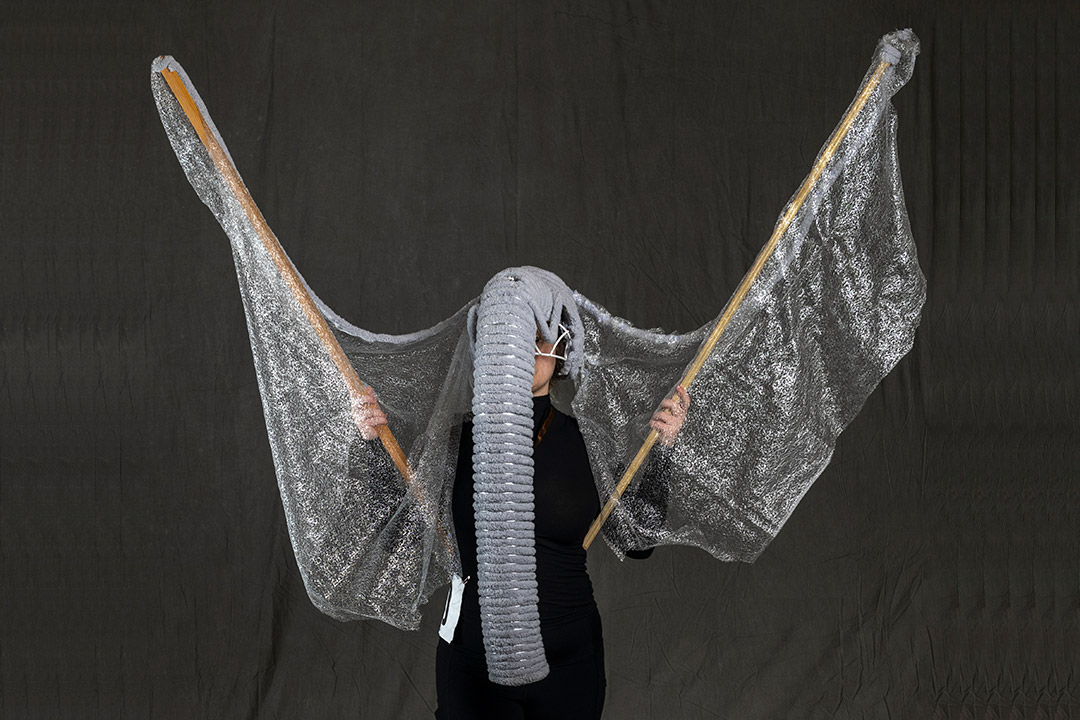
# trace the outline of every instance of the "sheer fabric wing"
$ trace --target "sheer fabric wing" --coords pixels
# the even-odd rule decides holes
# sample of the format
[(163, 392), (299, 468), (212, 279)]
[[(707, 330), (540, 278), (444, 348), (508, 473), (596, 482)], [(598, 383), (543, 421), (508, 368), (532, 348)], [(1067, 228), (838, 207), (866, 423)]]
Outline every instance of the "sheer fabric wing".
[[(628, 550), (667, 544), (697, 545), (720, 559), (752, 561), (759, 555), (830, 460), (837, 436), (856, 414), (872, 390), (911, 347), (926, 291), (907, 217), (896, 154), (896, 116), (889, 99), (910, 77), (919, 44), (910, 30), (883, 37), (864, 85), (883, 58), (891, 63), (720, 338), (691, 387), (692, 405), (674, 449), (654, 448), (651, 453), (665, 453), (666, 483), (642, 471), (603, 528), (606, 541), (620, 557)], [(685, 336), (639, 331), (583, 298), (578, 300), (586, 338), (584, 378), (573, 403), (590, 455), (602, 500), (606, 500), (648, 432), (647, 419), (680, 378), (713, 324)]]
[(178, 72), (221, 148), (225, 147), (188, 77), (173, 59), (165, 57), (155, 62), (151, 75), (153, 93), (169, 139), (192, 186), (223, 227), (231, 243), (278, 482), (293, 548), (308, 593), (318, 609), (339, 619), (376, 618), (405, 629), (419, 625), (419, 607), (435, 588), (445, 584), (457, 564), (451, 521), (439, 517), (456, 454), (462, 414), (468, 407), (469, 352), (463, 350), (468, 306), (432, 329), (406, 336), (373, 335), (347, 323), (322, 303), (301, 280), (361, 379), (377, 389), (394, 434), (408, 456), (414, 479), (409, 487), (379, 443), (362, 440), (350, 414), (348, 386), (291, 289), (276, 266), (242, 204), (223, 177), (161, 73), (164, 68)]

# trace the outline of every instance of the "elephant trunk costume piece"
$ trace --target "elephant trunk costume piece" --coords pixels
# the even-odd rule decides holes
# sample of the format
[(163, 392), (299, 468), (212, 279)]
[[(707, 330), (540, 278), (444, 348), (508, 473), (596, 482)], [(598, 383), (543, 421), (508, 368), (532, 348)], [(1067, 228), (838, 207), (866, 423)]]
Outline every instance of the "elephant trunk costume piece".
[[(556, 275), (534, 268), (514, 268), (498, 273), (485, 287), (469, 324), (475, 329), (473, 388), (473, 441), (474, 503), (477, 544), (478, 582), (482, 627), (489, 674), (493, 681), (511, 686), (537, 681), (549, 673), (540, 633), (535, 559), (533, 509), (533, 439), (532, 384), (535, 363), (534, 350), (537, 331), (549, 342), (555, 342), (561, 321), (571, 329), (571, 338), (581, 338), (580, 324), (572, 292)], [(581, 353), (572, 345), (567, 361), (574, 367)]]
[[(166, 131), (186, 176), (230, 238), (285, 519), (307, 593), (318, 609), (338, 619), (376, 618), (403, 629), (419, 628), (419, 606), (460, 572), (451, 505), (463, 422), (474, 413), (474, 487), (481, 622), (491, 680), (510, 685), (533, 682), (548, 672), (539, 627), (533, 534), (531, 387), (535, 333), (553, 342), (560, 322), (571, 331), (566, 380), (552, 385), (552, 404), (578, 421), (598, 495), (611, 513), (601, 530), (615, 554), (667, 544), (698, 546), (720, 559), (751, 562), (762, 552), (830, 461), (836, 439), (880, 381), (911, 348), (926, 291), (904, 203), (896, 150), (897, 118), (890, 99), (910, 79), (919, 43), (909, 30), (882, 37), (857, 95), (743, 283), (716, 321), (685, 335), (639, 330), (569, 288), (553, 274), (534, 268), (514, 268), (497, 274), (476, 298), (448, 319), (421, 332), (395, 336), (370, 333), (342, 319), (318, 298), (289, 261), (250, 197), (191, 80), (171, 57), (153, 62), (150, 84)], [(629, 472), (648, 446), (648, 418), (686, 372), (696, 373), (693, 406), (664, 465), (664, 477), (647, 481)], [(349, 408), (361, 378), (376, 390), (394, 434), (380, 445), (362, 440)], [(632, 481), (632, 499), (618, 495)]]

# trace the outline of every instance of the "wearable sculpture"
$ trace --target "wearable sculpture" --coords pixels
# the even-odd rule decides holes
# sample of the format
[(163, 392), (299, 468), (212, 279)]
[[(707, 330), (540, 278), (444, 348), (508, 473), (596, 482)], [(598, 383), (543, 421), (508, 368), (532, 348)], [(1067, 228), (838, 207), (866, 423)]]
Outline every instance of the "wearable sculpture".
[[(554, 342), (561, 322), (571, 333), (567, 377), (553, 385), (552, 402), (578, 419), (600, 498), (610, 498), (602, 533), (615, 554), (665, 544), (695, 545), (723, 560), (755, 560), (829, 461), (837, 437), (881, 379), (910, 348), (926, 292), (907, 218), (896, 155), (896, 116), (889, 99), (910, 78), (919, 44), (910, 30), (884, 36), (862, 87), (748, 275), (716, 322), (685, 335), (639, 330), (568, 288), (556, 275), (536, 268), (512, 268), (495, 275), (478, 298), (438, 325), (416, 333), (394, 336), (369, 333), (347, 322), (320, 301), (288, 260), (246, 190), (198, 94), (178, 63), (166, 56), (153, 62), (150, 82), (165, 129), (189, 181), (228, 234), (233, 251), (276, 473), (295, 555), (309, 596), (320, 610), (339, 619), (375, 618), (408, 630), (419, 626), (419, 605), (460, 571), (450, 506), (462, 422), (471, 410), (474, 417), (474, 493), (482, 627), (490, 678), (508, 686), (536, 681), (547, 674), (537, 608), (532, 512), (532, 375), (535, 332)], [(666, 460), (662, 489), (633, 476), (651, 446), (647, 419), (681, 378), (694, 380), (694, 403)], [(350, 413), (350, 399), (366, 382), (376, 389), (391, 429), (381, 445), (362, 440)], [(632, 503), (618, 497), (630, 482), (637, 482)]]
[(571, 290), (555, 274), (534, 268), (514, 268), (498, 273), (485, 287), (477, 306), (471, 309), (469, 327), (475, 330), (473, 385), (474, 501), (477, 547), (478, 588), (482, 630), (489, 675), (494, 682), (517, 685), (540, 680), (549, 673), (540, 632), (535, 559), (533, 511), (533, 402), (534, 350), (537, 327), (545, 339), (554, 342), (563, 321), (571, 331), (571, 345), (568, 356), (571, 377), (577, 376), (580, 354), (581, 322)]

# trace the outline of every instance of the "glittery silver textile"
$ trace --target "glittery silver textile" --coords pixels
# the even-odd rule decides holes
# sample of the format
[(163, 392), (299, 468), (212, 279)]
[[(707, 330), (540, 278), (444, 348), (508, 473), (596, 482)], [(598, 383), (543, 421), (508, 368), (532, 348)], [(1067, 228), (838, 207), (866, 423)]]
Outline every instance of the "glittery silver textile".
[[(691, 387), (692, 405), (670, 457), (665, 488), (638, 487), (632, 502), (621, 503), (604, 526), (605, 538), (616, 552), (671, 543), (701, 547), (720, 559), (753, 561), (777, 533), (803, 495), (828, 464), (837, 437), (879, 382), (911, 347), (926, 291), (907, 217), (896, 154), (896, 115), (889, 98), (910, 78), (919, 42), (909, 30), (883, 37), (863, 82), (864, 87), (882, 59), (895, 63), (887, 69), (823, 173), (783, 236)], [(640, 333), (579, 297), (586, 338), (584, 381), (572, 404), (587, 443), (595, 477), (604, 497), (610, 493), (644, 438), (659, 388), (671, 391), (713, 324), (687, 336), (656, 337)]]
[[(663, 544), (696, 545), (720, 558), (751, 561), (758, 556), (829, 461), (836, 438), (880, 380), (910, 348), (926, 291), (908, 224), (896, 156), (896, 117), (889, 98), (910, 78), (918, 45), (914, 35), (905, 30), (882, 38), (866, 79), (884, 58), (892, 62), (783, 236), (690, 389), (693, 402), (675, 446), (667, 451), (666, 477), (642, 472), (604, 527), (604, 537), (616, 553)], [(378, 443), (362, 441), (351, 417), (347, 388), (245, 214), (214, 166), (158, 70), (176, 68), (201, 107), (194, 89), (174, 60), (155, 62), (151, 83), (166, 131), (191, 184), (219, 221), (231, 240), (277, 477), (295, 554), (312, 602), (334, 618), (378, 618), (401, 628), (417, 628), (419, 606), (459, 568), (449, 506), (461, 424), (470, 408), (477, 411), (477, 445), (498, 446), (498, 427), (484, 429), (479, 416), (502, 397), (484, 384), (513, 376), (506, 393), (516, 418), (526, 411), (520, 391), (529, 367), (511, 369), (523, 341), (531, 358), (530, 322), (550, 322), (504, 298), (509, 315), (498, 319), (498, 301), (481, 307), (475, 300), (442, 324), (407, 336), (374, 335), (345, 322), (311, 294), (361, 379), (374, 388), (413, 470), (413, 486), (408, 488)], [(648, 432), (648, 418), (678, 381), (713, 325), (682, 336), (637, 330), (575, 293), (577, 315), (571, 364), (575, 376), (555, 383), (552, 401), (578, 418), (602, 501), (608, 496)], [(498, 517), (478, 515), (478, 559), (486, 608), (513, 606), (506, 619), (533, 622), (528, 571), (502, 588), (490, 580), (528, 555), (524, 539), (480, 534), (500, 526)], [(531, 522), (531, 485), (511, 488), (511, 498), (483, 498), (489, 465), (531, 466), (531, 450), (515, 435), (506, 458), (496, 461), (475, 453), (477, 511), (513, 506)], [(516, 644), (485, 619), (485, 644), (492, 659), (504, 650), (523, 659), (492, 674), (511, 684), (540, 671), (533, 637)], [(509, 326), (512, 350), (497, 349)]]
[[(231, 242), (277, 477), (292, 544), (310, 598), (321, 611), (341, 619), (376, 618), (401, 628), (415, 629), (419, 624), (419, 607), (458, 567), (448, 505), (462, 418), (468, 408), (472, 356), (464, 330), (468, 307), (428, 331), (393, 338), (368, 333), (346, 323), (313, 296), (351, 361), (362, 370), (360, 377), (377, 389), (399, 443), (406, 451), (422, 493), (411, 492), (379, 443), (363, 441), (351, 416), (347, 386), (278, 271), (241, 206), (227, 186), (159, 72), (166, 65), (179, 72), (199, 105), (198, 94), (178, 64), (168, 58), (154, 64), (150, 82), (163, 123), (189, 181), (222, 225)], [(444, 516), (434, 521), (441, 508)]]

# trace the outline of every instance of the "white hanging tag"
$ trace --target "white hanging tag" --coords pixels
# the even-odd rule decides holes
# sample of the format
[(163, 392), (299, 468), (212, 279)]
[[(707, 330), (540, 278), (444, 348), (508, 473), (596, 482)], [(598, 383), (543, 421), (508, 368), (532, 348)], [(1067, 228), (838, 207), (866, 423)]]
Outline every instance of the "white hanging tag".
[(451, 580), (452, 584), (451, 591), (448, 595), (438, 635), (449, 644), (453, 641), (454, 634), (460, 614), (463, 591), (467, 579), (463, 580), (459, 575), (453, 574)]

